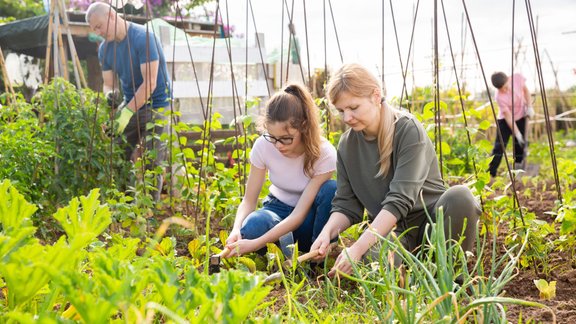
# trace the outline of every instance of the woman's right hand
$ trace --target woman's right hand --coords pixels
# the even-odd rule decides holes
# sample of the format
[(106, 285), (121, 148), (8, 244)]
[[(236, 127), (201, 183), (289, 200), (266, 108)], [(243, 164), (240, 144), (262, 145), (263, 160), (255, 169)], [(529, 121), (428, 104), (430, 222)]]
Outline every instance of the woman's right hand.
[(322, 231), (317, 238), (313, 243), (310, 249), (310, 251), (318, 250), (318, 256), (312, 259), (315, 261), (322, 261), (325, 257), (330, 251), (331, 249), (330, 240), (330, 236), (328, 232), (324, 231)]
[(239, 229), (232, 229), (232, 231), (230, 233), (226, 242), (226, 245), (234, 243), (241, 239), (241, 234)]

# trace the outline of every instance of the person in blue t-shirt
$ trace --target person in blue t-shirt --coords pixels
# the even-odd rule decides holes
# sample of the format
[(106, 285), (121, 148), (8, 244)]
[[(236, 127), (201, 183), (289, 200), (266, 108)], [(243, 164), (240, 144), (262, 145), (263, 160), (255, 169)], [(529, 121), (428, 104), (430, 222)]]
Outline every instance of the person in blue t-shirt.
[[(146, 150), (151, 151), (156, 149), (153, 164), (147, 164), (148, 169), (158, 166), (164, 158), (165, 152), (165, 145), (158, 139), (165, 127), (157, 124), (159, 120), (165, 119), (164, 115), (169, 103), (170, 86), (164, 54), (154, 34), (143, 26), (128, 22), (119, 16), (115, 10), (107, 3), (96, 2), (91, 4), (86, 13), (86, 20), (93, 32), (105, 40), (100, 44), (98, 52), (99, 60), (101, 64), (104, 84), (103, 89), (108, 99), (118, 97), (118, 91), (114, 89), (115, 75), (119, 79), (123, 95), (123, 102), (118, 108), (114, 132), (118, 134), (124, 134), (126, 138), (125, 153), (125, 159), (134, 161), (137, 157), (134, 151), (138, 144), (145, 144)], [(157, 190), (154, 194), (156, 200), (158, 200), (162, 184), (162, 177), (158, 176), (156, 186)], [(151, 129), (146, 125), (151, 122), (155, 123), (155, 127)]]

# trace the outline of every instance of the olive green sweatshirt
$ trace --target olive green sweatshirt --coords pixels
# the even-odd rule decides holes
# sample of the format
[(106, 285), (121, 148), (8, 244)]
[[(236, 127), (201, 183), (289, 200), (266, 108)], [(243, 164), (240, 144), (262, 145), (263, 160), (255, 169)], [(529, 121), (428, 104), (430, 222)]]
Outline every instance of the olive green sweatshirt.
[(421, 123), (412, 115), (401, 113), (396, 121), (394, 134), (391, 167), (386, 177), (375, 177), (379, 170), (379, 153), (376, 139), (367, 141), (362, 132), (357, 132), (350, 129), (343, 134), (339, 143), (337, 159), (337, 190), (332, 206), (332, 212), (341, 212), (349, 218), (352, 224), (362, 221), (364, 210), (368, 212), (369, 220), (373, 221), (382, 208), (392, 213), (400, 221), (414, 223), (417, 217), (425, 218), (424, 208), (431, 210), (441, 195), (446, 190), (440, 173), (437, 159), (433, 145)]

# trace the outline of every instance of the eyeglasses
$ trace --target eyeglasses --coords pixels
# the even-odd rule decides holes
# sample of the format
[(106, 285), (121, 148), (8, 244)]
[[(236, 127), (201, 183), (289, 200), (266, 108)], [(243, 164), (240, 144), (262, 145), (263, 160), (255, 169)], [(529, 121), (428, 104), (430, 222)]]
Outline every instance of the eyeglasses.
[(273, 144), (280, 143), (283, 145), (289, 145), (293, 143), (294, 137), (285, 137), (277, 138), (269, 134), (263, 134), (263, 137), (269, 142)]

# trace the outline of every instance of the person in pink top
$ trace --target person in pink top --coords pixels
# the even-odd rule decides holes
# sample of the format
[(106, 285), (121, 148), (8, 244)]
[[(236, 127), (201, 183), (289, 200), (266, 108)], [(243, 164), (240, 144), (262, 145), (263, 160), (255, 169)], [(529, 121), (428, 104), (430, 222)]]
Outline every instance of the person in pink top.
[(526, 147), (525, 133), (528, 119), (534, 115), (534, 111), (531, 105), (531, 95), (526, 86), (526, 79), (520, 74), (514, 74), (511, 78), (502, 72), (497, 72), (491, 75), (492, 84), (498, 89), (495, 98), (499, 108), (497, 124), (502, 134), (503, 146), (497, 135), (492, 153), (493, 158), (489, 166), (490, 176), (495, 177), (505, 149), (511, 136), (514, 135), (514, 168), (519, 169), (523, 168), (524, 151)]
[[(251, 167), (247, 182), (245, 195), (237, 210), (235, 221), (225, 246), (231, 251), (226, 257), (244, 254), (262, 249), (269, 243), (276, 242), (287, 236), (292, 236), (300, 251), (309, 251), (311, 245), (329, 219), (332, 200), (336, 190), (336, 181), (331, 179), (336, 167), (336, 148), (322, 136), (318, 110), (308, 90), (298, 84), (291, 84), (278, 92), (267, 102), (266, 115), (263, 121), (263, 135), (256, 140), (250, 154)], [(257, 209), (258, 198), (268, 175), (270, 182), (269, 193), (263, 201), (261, 209)]]

